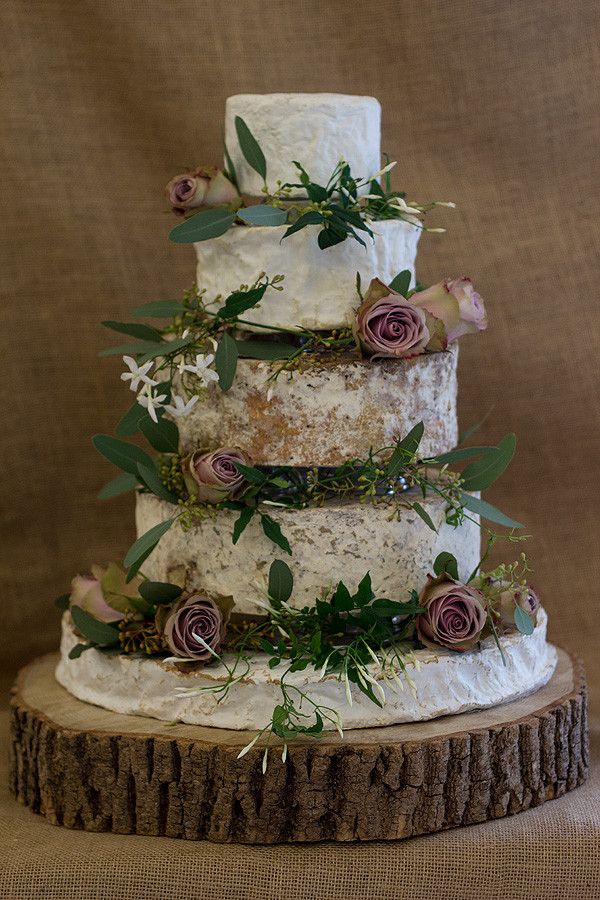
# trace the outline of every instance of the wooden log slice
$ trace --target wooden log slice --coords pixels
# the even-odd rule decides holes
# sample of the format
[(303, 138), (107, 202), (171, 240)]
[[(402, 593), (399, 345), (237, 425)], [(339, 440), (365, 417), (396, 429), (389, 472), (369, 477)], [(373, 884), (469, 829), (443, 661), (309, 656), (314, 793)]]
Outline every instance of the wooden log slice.
[(588, 764), (586, 685), (582, 662), (559, 649), (559, 664), (550, 682), (533, 695), (487, 710), (440, 718), (427, 722), (345, 732), (343, 740), (335, 732), (318, 741), (299, 738), (290, 745), (286, 763), (281, 762), (281, 744), (272, 740), (267, 771), (262, 775), (264, 737), (241, 759), (236, 758), (253, 733), (179, 724), (173, 726), (148, 718), (115, 714), (75, 699), (54, 681), (55, 655), (43, 657), (22, 670), (14, 686), (10, 785), (17, 799), (55, 824), (91, 831), (258, 843), (331, 840), (345, 841), (399, 839), (510, 815), (566, 793), (585, 781)]

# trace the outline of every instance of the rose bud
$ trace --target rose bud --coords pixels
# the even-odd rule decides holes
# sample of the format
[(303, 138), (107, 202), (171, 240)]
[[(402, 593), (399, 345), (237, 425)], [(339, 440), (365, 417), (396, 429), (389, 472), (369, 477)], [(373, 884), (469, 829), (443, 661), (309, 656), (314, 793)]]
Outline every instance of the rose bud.
[(173, 207), (173, 211), (182, 214), (187, 209), (195, 209), (203, 206), (210, 207), (229, 204), (239, 196), (235, 188), (222, 171), (214, 167), (191, 169), (180, 175), (173, 178), (167, 185), (165, 189), (165, 195)]
[(442, 324), (425, 310), (419, 308), (399, 294), (393, 291), (378, 279), (373, 279), (356, 313), (353, 325), (353, 334), (358, 345), (362, 351), (377, 357), (391, 357), (408, 358), (423, 353), (425, 349), (434, 350), (443, 350), (446, 346), (445, 335)]
[[(183, 598), (178, 601), (169, 609), (160, 610), (156, 618), (156, 625), (158, 632), (163, 634), (169, 650), (176, 656), (197, 661), (208, 661), (212, 655), (210, 650), (217, 652), (224, 638), (227, 623), (233, 603), (232, 598), (220, 598), (216, 600), (203, 594), (194, 594), (187, 599)], [(210, 649), (204, 646), (198, 637), (202, 639)]]
[(421, 642), (431, 649), (436, 649), (440, 646), (462, 652), (472, 649), (480, 638), (487, 619), (484, 596), (479, 590), (456, 582), (446, 572), (437, 577), (428, 576), (428, 580), (419, 597), (419, 605), (424, 608), (417, 618), (417, 633)]
[(143, 580), (137, 576), (130, 583), (126, 583), (126, 573), (111, 562), (107, 570), (97, 566), (92, 566), (92, 576), (75, 576), (72, 580), (72, 589), (69, 601), (69, 607), (78, 606), (99, 621), (106, 623), (122, 620), (125, 616), (126, 610), (135, 608), (129, 598), (141, 599), (138, 589)]
[(471, 280), (465, 276), (453, 280), (447, 279), (423, 291), (415, 292), (411, 297), (411, 303), (426, 310), (435, 317), (442, 320), (447, 334), (448, 344), (464, 334), (484, 330), (487, 326), (487, 316), (482, 297), (474, 290)]
[(499, 615), (503, 633), (507, 634), (517, 632), (514, 615), (516, 606), (520, 607), (536, 624), (537, 614), (540, 604), (538, 597), (530, 587), (513, 589), (502, 584), (503, 589), (500, 590), (497, 604), (494, 604), (495, 612)]
[(224, 499), (237, 496), (245, 487), (247, 482), (237, 468), (236, 463), (252, 467), (252, 460), (241, 448), (222, 448), (211, 452), (195, 451), (188, 455), (182, 462), (183, 474), (187, 489), (192, 497), (202, 502), (215, 504)]

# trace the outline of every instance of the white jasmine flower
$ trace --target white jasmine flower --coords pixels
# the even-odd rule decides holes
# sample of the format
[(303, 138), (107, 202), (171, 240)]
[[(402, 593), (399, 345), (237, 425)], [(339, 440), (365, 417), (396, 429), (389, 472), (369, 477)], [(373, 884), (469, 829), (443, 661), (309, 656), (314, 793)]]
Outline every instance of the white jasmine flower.
[(252, 741), (241, 750), (237, 757), (239, 759), (245, 755), (254, 745), (262, 734), (260, 731), (252, 740)]
[(195, 404), (199, 399), (198, 395), (194, 396), (186, 403), (184, 398), (180, 396), (173, 396), (174, 406), (169, 404), (165, 404), (164, 409), (175, 419), (187, 416)]
[(390, 200), (390, 203), (393, 203), (400, 207), (401, 211), (406, 214), (420, 215), (422, 211), (417, 208), (413, 207), (407, 205), (404, 199), (400, 197), (395, 197)]
[(153, 395), (151, 392), (151, 385), (146, 384), (144, 389), (138, 394), (137, 401), (139, 405), (148, 410), (150, 416), (156, 424), (158, 421), (156, 410), (157, 408), (161, 408), (167, 398), (167, 394), (157, 395)]
[(378, 172), (374, 175), (370, 176), (367, 180), (369, 182), (376, 180), (388, 172), (394, 167), (395, 167), (398, 161), (394, 161), (389, 163)]
[(123, 372), (121, 375), (121, 380), (130, 381), (130, 389), (133, 391), (137, 390), (141, 381), (147, 385), (156, 386), (158, 382), (148, 377), (147, 373), (149, 372), (153, 365), (153, 360), (146, 362), (142, 367), (138, 366), (136, 360), (129, 356), (123, 356), (123, 360), (130, 370), (130, 372)]
[(214, 354), (196, 354), (196, 361), (194, 365), (186, 364), (182, 361), (178, 366), (178, 371), (182, 374), (187, 371), (197, 376), (203, 382), (203, 386), (207, 387), (210, 381), (219, 381), (219, 375), (210, 367), (215, 358)]

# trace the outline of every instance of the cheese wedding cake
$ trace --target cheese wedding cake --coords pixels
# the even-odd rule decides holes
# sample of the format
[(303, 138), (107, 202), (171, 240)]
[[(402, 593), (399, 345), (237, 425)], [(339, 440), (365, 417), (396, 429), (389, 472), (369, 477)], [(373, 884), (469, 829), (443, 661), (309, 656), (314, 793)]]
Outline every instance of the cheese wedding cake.
[(485, 305), (469, 278), (452, 271), (430, 286), (415, 279), (417, 242), (448, 202), (417, 202), (391, 187), (392, 162), (380, 152), (380, 105), (374, 98), (329, 94), (234, 95), (225, 104), (225, 167), (201, 166), (174, 176), (164, 192), (177, 220), (169, 239), (195, 245), (196, 281), (180, 298), (154, 301), (136, 308), (126, 322), (103, 322), (126, 339), (102, 353), (123, 356), (125, 381), (135, 400), (111, 434), (94, 437), (96, 449), (122, 471), (101, 493), (102, 498), (135, 493), (137, 539), (122, 560), (77, 576), (57, 604), (64, 612), (58, 681), (79, 699), (123, 713), (252, 732), (246, 751), (263, 732), (290, 741), (298, 734), (395, 724), (491, 706), (523, 696), (548, 682), (556, 663), (556, 650), (546, 642), (546, 615), (529, 583), (526, 555), (490, 571), (485, 566), (490, 546), (505, 535), (514, 549), (521, 525), (480, 498), (482, 492), (507, 468), (516, 446), (513, 434), (491, 447), (473, 444), (474, 428), (460, 435), (456, 413), (458, 341), (487, 328)]

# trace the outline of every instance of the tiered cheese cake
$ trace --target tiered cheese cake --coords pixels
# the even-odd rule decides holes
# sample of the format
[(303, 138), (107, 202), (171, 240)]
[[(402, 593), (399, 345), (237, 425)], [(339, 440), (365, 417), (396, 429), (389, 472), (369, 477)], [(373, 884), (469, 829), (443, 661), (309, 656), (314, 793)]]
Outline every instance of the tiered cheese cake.
[[(140, 428), (160, 455), (152, 469), (130, 450), (122, 466), (136, 491), (137, 553), (128, 554), (130, 587), (109, 588), (101, 573), (73, 586), (64, 618), (59, 681), (79, 698), (122, 712), (227, 728), (278, 730), (274, 708), (283, 709), (282, 682), (332, 726), (352, 728), (419, 720), (505, 702), (541, 687), (552, 675), (557, 653), (546, 641), (546, 615), (515, 565), (485, 575), (477, 572), (482, 552), (479, 512), (504, 528), (518, 525), (478, 499), (492, 472), (503, 470), (512, 454), (511, 444), (453, 452), (459, 439), (456, 408), (458, 336), (485, 328), (485, 311), (468, 278), (448, 278), (428, 290), (415, 282), (415, 256), (426, 207), (411, 205), (387, 187), (380, 154), (380, 105), (374, 98), (327, 94), (272, 94), (229, 97), (225, 114), (226, 174), (213, 169), (193, 170), (170, 183), (171, 203), (184, 216), (172, 239), (196, 243), (197, 287), (155, 340), (164, 341), (164, 354), (151, 350), (152, 331), (121, 330), (145, 343), (128, 351), (131, 387), (137, 387)], [(119, 465), (118, 439), (108, 438), (97, 448)], [(466, 468), (451, 475), (446, 466), (470, 460)], [(113, 630), (95, 632), (89, 617)], [(179, 432), (173, 447), (173, 421)]]

